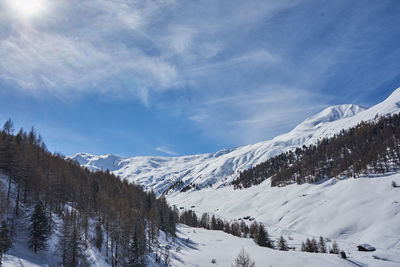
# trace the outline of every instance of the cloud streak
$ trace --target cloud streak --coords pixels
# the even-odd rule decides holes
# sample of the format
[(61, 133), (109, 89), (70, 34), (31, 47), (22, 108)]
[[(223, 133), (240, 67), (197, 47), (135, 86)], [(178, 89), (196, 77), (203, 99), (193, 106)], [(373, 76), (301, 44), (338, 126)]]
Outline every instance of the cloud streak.
[(245, 93), (237, 93), (231, 96), (212, 99), (208, 101), (205, 101), (197, 106), (190, 118), (195, 124), (202, 128), (207, 135), (232, 141), (232, 145), (239, 143), (240, 144), (252, 143), (272, 138), (283, 131), (289, 131), (295, 125), (305, 119), (306, 116), (310, 116), (326, 107), (324, 104), (315, 104), (318, 100), (322, 103), (327, 101), (327, 97), (322, 95), (309, 92), (303, 89), (275, 85), (270, 88), (265, 88), (252, 91)]
[(178, 156), (179, 154), (170, 149), (169, 146), (163, 146), (155, 148), (156, 151), (161, 152), (168, 155), (174, 156)]

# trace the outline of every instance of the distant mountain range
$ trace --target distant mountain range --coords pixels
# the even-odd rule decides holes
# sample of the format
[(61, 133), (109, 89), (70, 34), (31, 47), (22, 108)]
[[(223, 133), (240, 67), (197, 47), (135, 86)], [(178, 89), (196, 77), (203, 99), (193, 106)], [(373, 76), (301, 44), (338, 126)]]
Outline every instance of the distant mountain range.
[[(124, 179), (139, 184), (148, 190), (152, 189), (156, 194), (160, 195), (164, 193), (175, 194), (184, 186), (189, 185), (197, 190), (212, 186), (217, 188), (229, 185), (232, 180), (236, 178), (240, 171), (249, 168), (267, 160), (267, 159), (283, 152), (314, 143), (319, 139), (332, 136), (343, 129), (347, 129), (356, 125), (362, 121), (368, 121), (378, 116), (400, 112), (400, 88), (392, 93), (386, 100), (368, 109), (352, 104), (347, 104), (328, 107), (319, 113), (306, 119), (290, 132), (276, 137), (270, 140), (240, 147), (222, 150), (215, 153), (175, 157), (147, 156), (140, 156), (129, 158), (125, 158), (109, 154), (105, 155), (93, 155), (86, 153), (79, 153), (69, 157), (92, 170), (108, 170)], [(170, 188), (175, 184), (180, 184), (179, 187)]]

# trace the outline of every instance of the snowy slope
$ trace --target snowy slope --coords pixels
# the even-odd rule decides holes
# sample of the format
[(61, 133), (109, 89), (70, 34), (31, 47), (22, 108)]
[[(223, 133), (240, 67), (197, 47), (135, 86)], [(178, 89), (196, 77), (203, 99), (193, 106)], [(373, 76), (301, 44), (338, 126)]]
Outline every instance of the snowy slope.
[[(342, 259), (335, 255), (325, 254), (306, 253), (293, 251), (284, 252), (262, 247), (256, 245), (252, 239), (244, 238), (239, 238), (225, 233), (221, 231), (216, 231), (193, 228), (181, 225), (178, 229), (178, 237), (177, 244), (181, 247), (181, 251), (173, 253), (171, 264), (173, 266), (231, 266), (242, 248), (249, 254), (251, 259), (255, 262), (256, 266), (275, 266), (273, 267), (300, 266), (324, 267), (333, 266), (355, 266), (350, 263)], [(215, 264), (210, 263), (212, 259), (216, 260)], [(189, 244), (185, 243), (188, 238), (190, 240)], [(391, 265), (382, 265), (386, 267)]]
[[(179, 207), (190, 208), (198, 213), (207, 212), (221, 218), (232, 221), (245, 216), (251, 216), (266, 225), (269, 232), (276, 239), (281, 235), (291, 239), (290, 244), (297, 244), (297, 251), (299, 244), (307, 238), (323, 236), (337, 241), (341, 249), (354, 259), (366, 266), (400, 266), (400, 187), (394, 188), (391, 184), (392, 180), (400, 185), (400, 174), (393, 174), (381, 177), (369, 177), (345, 179), (344, 180), (332, 179), (320, 184), (306, 184), (300, 185), (294, 184), (283, 187), (271, 187), (269, 179), (257, 186), (240, 190), (233, 190), (232, 186), (218, 189), (212, 188), (191, 192), (178, 193), (168, 198), (169, 202)], [(367, 243), (377, 248), (374, 253), (357, 252), (356, 245)], [(278, 264), (272, 266), (282, 266)]]
[(76, 160), (82, 165), (94, 170), (99, 169), (108, 169), (121, 177), (137, 183), (148, 189), (152, 189), (158, 194), (162, 194), (176, 182), (181, 180), (185, 184), (194, 183), (201, 189), (210, 185), (221, 186), (235, 178), (239, 171), (256, 165), (278, 154), (301, 146), (310, 144), (321, 138), (331, 136), (339, 131), (356, 125), (362, 121), (374, 119), (377, 114), (382, 115), (400, 112), (400, 88), (395, 91), (384, 101), (368, 109), (349, 104), (329, 107), (317, 114), (305, 120), (289, 133), (278, 136), (271, 140), (236, 148), (223, 150), (215, 153), (177, 157), (143, 157), (123, 158), (109, 154), (100, 156), (91, 155), (86, 153), (80, 153), (70, 157)]

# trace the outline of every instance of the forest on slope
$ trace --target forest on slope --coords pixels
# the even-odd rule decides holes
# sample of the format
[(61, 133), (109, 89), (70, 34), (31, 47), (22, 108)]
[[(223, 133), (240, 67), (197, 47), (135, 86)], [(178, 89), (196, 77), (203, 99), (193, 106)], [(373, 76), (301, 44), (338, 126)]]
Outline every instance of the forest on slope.
[[(103, 254), (112, 266), (145, 266), (150, 253), (157, 253), (159, 231), (164, 231), (167, 235), (175, 236), (178, 215), (176, 210), (172, 209), (162, 197), (157, 199), (153, 192), (144, 192), (141, 187), (123, 180), (108, 172), (97, 171), (93, 172), (81, 167), (74, 161), (65, 159), (62, 155), (49, 153), (42, 139), (33, 129), (28, 133), (21, 129), (15, 135), (12, 121), (8, 119), (0, 133), (0, 170), (3, 178), (0, 182), (0, 220), (2, 224), (0, 230), (0, 257), (4, 254), (22, 234), (28, 233), (29, 245), (35, 253), (48, 248), (47, 241), (57, 232), (59, 257), (60, 263), (64, 266), (85, 266), (86, 258), (85, 249), (92, 243)], [(26, 214), (31, 214), (27, 224)], [(61, 220), (61, 225), (56, 223), (55, 220)], [(94, 232), (94, 237), (89, 233)]]
[(398, 171), (400, 167), (400, 114), (396, 114), (377, 118), (371, 121), (360, 123), (356, 126), (347, 130), (343, 130), (338, 134), (330, 138), (324, 138), (318, 141), (316, 144), (283, 153), (268, 160), (252, 168), (243, 171), (232, 183), (235, 189), (246, 188), (259, 184), (265, 180), (271, 177), (271, 186), (282, 186), (296, 182), (297, 184), (308, 183), (314, 183), (341, 175), (349, 177), (357, 177), (363, 174), (376, 173), (383, 174), (390, 171)]

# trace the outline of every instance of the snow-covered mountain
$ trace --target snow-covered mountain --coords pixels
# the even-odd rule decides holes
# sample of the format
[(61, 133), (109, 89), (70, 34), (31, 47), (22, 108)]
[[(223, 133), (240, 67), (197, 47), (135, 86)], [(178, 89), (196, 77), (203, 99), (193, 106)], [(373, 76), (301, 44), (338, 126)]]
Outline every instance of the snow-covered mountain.
[(290, 132), (276, 137), (274, 139), (258, 143), (220, 151), (215, 153), (186, 156), (177, 157), (143, 156), (124, 158), (109, 154), (105, 155), (92, 155), (85, 153), (79, 153), (70, 157), (89, 169), (96, 170), (100, 169), (104, 170), (108, 169), (115, 174), (132, 182), (138, 183), (146, 189), (152, 189), (158, 194), (164, 193), (175, 183), (182, 181), (181, 186), (168, 192), (172, 194), (187, 184), (195, 185), (200, 189), (209, 186), (221, 187), (227, 184), (236, 177), (239, 171), (249, 168), (265, 161), (269, 158), (289, 150), (314, 143), (319, 139), (331, 136), (343, 129), (347, 129), (356, 125), (362, 121), (367, 121), (375, 118), (376, 116), (400, 112), (400, 88), (392, 93), (386, 100), (368, 109), (352, 104), (348, 104), (328, 107), (319, 113), (306, 119)]

